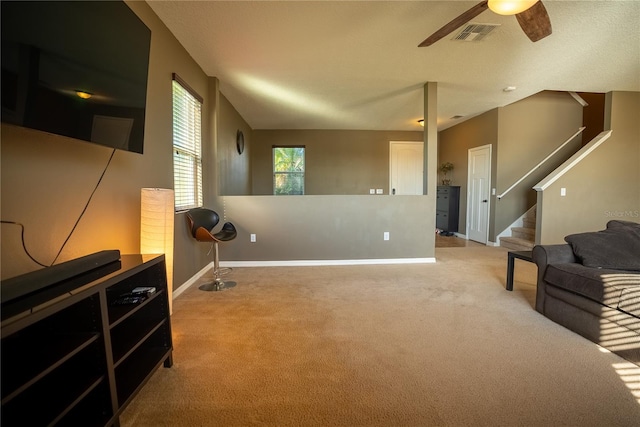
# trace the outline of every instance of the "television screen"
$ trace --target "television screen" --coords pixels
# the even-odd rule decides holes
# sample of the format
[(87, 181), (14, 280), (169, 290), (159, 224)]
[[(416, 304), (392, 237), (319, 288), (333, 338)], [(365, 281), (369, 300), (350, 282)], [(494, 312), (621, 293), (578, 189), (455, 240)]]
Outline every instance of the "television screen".
[(151, 31), (123, 1), (1, 1), (1, 57), (2, 85), (1, 89), (2, 121), (13, 124), (139, 153), (143, 153), (143, 145), (147, 82)]

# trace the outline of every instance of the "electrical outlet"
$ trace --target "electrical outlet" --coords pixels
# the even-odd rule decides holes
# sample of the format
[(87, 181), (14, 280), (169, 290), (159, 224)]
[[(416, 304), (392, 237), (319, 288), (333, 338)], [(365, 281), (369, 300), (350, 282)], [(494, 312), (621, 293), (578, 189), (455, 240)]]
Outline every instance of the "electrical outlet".
[(256, 242), (256, 234), (251, 234), (250, 237), (250, 241), (252, 242)]
[(384, 232), (383, 235), (383, 239), (386, 241), (388, 241), (390, 237), (389, 234), (389, 232)]
[(371, 195), (375, 194), (375, 189), (370, 189), (369, 192), (369, 194), (373, 194)]
[(383, 189), (376, 189), (376, 194), (383, 194)]

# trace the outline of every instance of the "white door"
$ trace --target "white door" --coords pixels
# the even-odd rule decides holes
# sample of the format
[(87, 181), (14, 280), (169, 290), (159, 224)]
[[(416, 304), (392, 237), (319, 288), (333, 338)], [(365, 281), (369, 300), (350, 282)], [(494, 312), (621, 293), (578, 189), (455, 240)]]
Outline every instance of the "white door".
[(468, 165), (467, 224), (467, 237), (471, 240), (486, 244), (488, 239), (489, 214), (490, 200), (491, 152), (491, 144), (479, 147), (468, 150)]
[(424, 163), (423, 148), (423, 142), (416, 142), (390, 141), (390, 194), (394, 195), (423, 195), (423, 167)]

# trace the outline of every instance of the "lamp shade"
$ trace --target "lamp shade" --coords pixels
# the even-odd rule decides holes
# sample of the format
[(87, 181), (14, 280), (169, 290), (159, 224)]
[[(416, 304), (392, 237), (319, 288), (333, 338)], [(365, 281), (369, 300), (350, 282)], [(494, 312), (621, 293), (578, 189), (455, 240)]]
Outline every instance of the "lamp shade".
[(534, 5), (538, 0), (488, 0), (488, 5), (489, 9), (495, 13), (502, 15), (514, 15), (522, 12), (528, 9)]
[(140, 240), (140, 252), (143, 254), (165, 254), (167, 277), (168, 298), (171, 312), (172, 302), (173, 255), (174, 237), (174, 191), (170, 189), (152, 188), (141, 188), (141, 217)]

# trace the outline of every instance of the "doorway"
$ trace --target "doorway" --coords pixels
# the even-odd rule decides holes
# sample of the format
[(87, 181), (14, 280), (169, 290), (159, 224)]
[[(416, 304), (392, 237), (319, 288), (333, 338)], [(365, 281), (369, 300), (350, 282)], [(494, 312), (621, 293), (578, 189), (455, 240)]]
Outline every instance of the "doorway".
[(390, 141), (390, 182), (389, 191), (391, 195), (423, 195), (423, 178), (424, 160), (423, 155), (424, 143), (420, 141)]
[(491, 153), (492, 148), (491, 144), (473, 148), (468, 150), (467, 216), (467, 235), (468, 239), (481, 243), (486, 244), (488, 240), (490, 201)]

